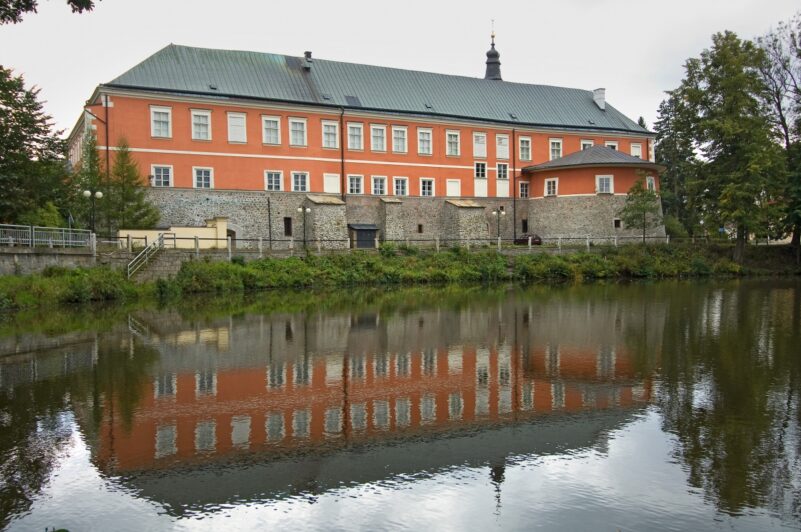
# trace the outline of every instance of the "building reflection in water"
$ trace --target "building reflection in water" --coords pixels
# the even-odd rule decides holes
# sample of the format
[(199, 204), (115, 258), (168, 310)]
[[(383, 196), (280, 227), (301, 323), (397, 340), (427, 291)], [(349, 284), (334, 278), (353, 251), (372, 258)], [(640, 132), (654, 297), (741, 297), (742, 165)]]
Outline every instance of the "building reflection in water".
[[(535, 308), (512, 300), (486, 308), (471, 307), (449, 312), (436, 308), (405, 314), (250, 316), (191, 325), (158, 314), (130, 317), (131, 331), (162, 353), (129, 427), (107, 418), (100, 425), (94, 455), (103, 471), (121, 473), (207, 462), (244, 453), (278, 454), (324, 450), (511, 424), (549, 414), (612, 409), (627, 410), (651, 400), (650, 380), (639, 375), (621, 338), (621, 314), (615, 303), (593, 308), (591, 321), (583, 304)], [(493, 466), (493, 482), (502, 483), (502, 465)]]

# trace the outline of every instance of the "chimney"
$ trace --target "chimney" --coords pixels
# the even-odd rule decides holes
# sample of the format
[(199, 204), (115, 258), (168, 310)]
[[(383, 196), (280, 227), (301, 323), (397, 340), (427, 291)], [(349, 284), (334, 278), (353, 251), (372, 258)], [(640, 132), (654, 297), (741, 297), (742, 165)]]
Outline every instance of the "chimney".
[(313, 61), (312, 56), (312, 52), (310, 51), (305, 51), (304, 54), (304, 58), (305, 60), (303, 68), (307, 71), (311, 70), (312, 63)]
[(593, 91), (593, 99), (595, 103), (601, 110), (605, 110), (605, 88), (598, 88)]

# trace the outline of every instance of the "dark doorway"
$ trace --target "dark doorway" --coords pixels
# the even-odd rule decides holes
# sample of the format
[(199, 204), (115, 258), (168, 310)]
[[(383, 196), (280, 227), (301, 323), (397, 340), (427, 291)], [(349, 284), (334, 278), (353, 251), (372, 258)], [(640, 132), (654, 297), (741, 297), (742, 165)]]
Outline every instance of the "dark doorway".
[(377, 226), (373, 224), (348, 224), (351, 241), (351, 247), (356, 248), (368, 249), (375, 247), (375, 241), (378, 230)]
[(226, 235), (230, 240), (232, 249), (236, 247), (236, 233), (234, 230), (229, 229), (226, 231)]

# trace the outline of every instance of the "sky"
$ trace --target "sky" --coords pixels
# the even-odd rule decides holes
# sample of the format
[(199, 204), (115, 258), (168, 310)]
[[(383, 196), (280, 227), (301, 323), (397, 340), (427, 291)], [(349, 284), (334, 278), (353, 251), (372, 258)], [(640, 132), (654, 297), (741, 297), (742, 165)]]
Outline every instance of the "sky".
[(493, 19), (504, 80), (587, 89), (606, 88), (607, 101), (634, 120), (642, 115), (651, 128), (666, 90), (674, 89), (682, 79), (684, 62), (710, 46), (712, 34), (729, 29), (745, 39), (761, 35), (801, 10), (798, 0), (592, 0), (457, 1), (417, 0), (388, 1), (312, 0), (285, 2), (245, 0), (101, 0), (92, 13), (72, 14), (65, 0), (40, 0), (39, 12), (26, 15), (20, 24), (0, 26), (0, 64), (24, 76), (28, 86), (37, 86), (56, 127), (68, 133), (80, 116), (83, 105), (97, 85), (111, 80), (170, 43), (211, 48), (258, 51), (300, 56), (308, 49), (318, 58), (483, 78)]

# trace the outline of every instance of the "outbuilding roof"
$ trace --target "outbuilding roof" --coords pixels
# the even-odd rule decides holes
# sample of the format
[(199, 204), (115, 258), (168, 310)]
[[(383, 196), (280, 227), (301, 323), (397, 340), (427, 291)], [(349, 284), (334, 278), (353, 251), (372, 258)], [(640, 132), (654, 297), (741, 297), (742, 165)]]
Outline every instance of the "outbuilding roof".
[(583, 167), (629, 167), (640, 168), (660, 173), (665, 169), (665, 167), (605, 146), (595, 146), (575, 152), (567, 156), (536, 165), (528, 166), (522, 169), (523, 173), (533, 173), (560, 168)]
[(594, 103), (592, 91), (543, 85), (534, 85), (350, 63), (256, 52), (196, 48), (170, 44), (104, 86), (109, 87), (230, 98), (243, 98), (377, 111), (481, 120), (520, 125), (621, 131), (645, 134), (650, 133), (607, 103), (603, 111)]

